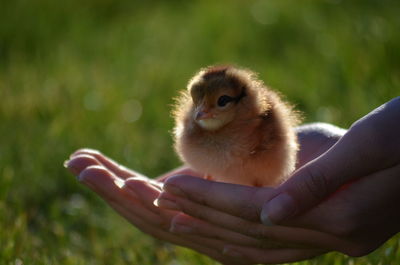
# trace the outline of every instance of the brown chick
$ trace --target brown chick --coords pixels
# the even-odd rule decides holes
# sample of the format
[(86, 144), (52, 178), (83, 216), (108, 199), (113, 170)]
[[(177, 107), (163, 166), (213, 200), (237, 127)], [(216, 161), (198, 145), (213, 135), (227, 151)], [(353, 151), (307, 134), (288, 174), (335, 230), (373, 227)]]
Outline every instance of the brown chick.
[(299, 119), (297, 114), (292, 107), (283, 101), (278, 94), (265, 86), (262, 81), (258, 80), (255, 73), (248, 70), (240, 69), (230, 66), (212, 66), (201, 70), (189, 81), (187, 91), (183, 91), (177, 100), (173, 113), (175, 119), (174, 138), (176, 151), (185, 164), (197, 172), (212, 180), (253, 186), (274, 186), (284, 181), (295, 168), (298, 145), (294, 128), (298, 123)]

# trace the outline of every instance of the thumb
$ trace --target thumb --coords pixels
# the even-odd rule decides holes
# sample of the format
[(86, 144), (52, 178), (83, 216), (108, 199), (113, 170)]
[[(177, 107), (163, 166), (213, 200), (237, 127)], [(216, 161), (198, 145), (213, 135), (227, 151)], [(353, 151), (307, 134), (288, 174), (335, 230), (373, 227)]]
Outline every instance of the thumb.
[(272, 198), (263, 205), (260, 217), (262, 222), (266, 225), (278, 224), (279, 223), (306, 210), (312, 206), (317, 204), (337, 189), (343, 184), (344, 179), (335, 178), (334, 172), (330, 174), (320, 167), (318, 160), (314, 163), (306, 165), (294, 173), (294, 175), (286, 182), (282, 186), (278, 187), (278, 192), (276, 196)]
[(379, 107), (354, 123), (349, 130), (338, 142), (322, 155), (304, 166), (295, 172), (289, 180), (277, 188), (278, 192), (276, 196), (263, 205), (261, 216), (261, 220), (266, 224), (279, 223), (286, 219), (309, 209), (320, 202), (343, 185), (353, 180), (377, 171), (394, 166), (397, 162), (399, 157), (398, 154), (398, 116), (400, 112), (400, 96)]
[(287, 181), (277, 188), (277, 195), (270, 199), (263, 205), (260, 217), (262, 222), (267, 225), (276, 224), (280, 223), (285, 220), (309, 209), (326, 198), (345, 184), (357, 178), (365, 175), (376, 170), (379, 165), (378, 161), (375, 157), (376, 153), (369, 155), (361, 155), (359, 154), (372, 153), (365, 149), (365, 145), (359, 144), (360, 140), (360, 135), (350, 130), (333, 146), (329, 150), (319, 157), (305, 165), (296, 171)]

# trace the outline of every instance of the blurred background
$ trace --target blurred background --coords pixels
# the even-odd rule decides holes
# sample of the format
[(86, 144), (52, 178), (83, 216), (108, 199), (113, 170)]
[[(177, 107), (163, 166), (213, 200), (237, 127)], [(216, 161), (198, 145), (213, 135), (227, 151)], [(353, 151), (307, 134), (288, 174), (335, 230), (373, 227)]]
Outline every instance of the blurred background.
[[(41, 0), (0, 0), (0, 264), (217, 264), (211, 260), (192, 251), (155, 240), (135, 229), (115, 213), (93, 193), (82, 186), (61, 165), (76, 148), (85, 147), (98, 149), (121, 163), (149, 176), (156, 176), (179, 165), (179, 160), (173, 154), (170, 133), (173, 123), (169, 113), (172, 99), (199, 68), (215, 63), (232, 63), (253, 69), (270, 86), (280, 91), (303, 112), (307, 122), (322, 121), (345, 127), (381, 104), (400, 94), (400, 2), (387, 0), (342, 1), (338, 0), (274, 1), (263, 0), (239, 1), (159, 1), (75, 0), (63, 1)], [(333, 253), (301, 264), (400, 264), (399, 237), (395, 238), (367, 257), (355, 259)]]

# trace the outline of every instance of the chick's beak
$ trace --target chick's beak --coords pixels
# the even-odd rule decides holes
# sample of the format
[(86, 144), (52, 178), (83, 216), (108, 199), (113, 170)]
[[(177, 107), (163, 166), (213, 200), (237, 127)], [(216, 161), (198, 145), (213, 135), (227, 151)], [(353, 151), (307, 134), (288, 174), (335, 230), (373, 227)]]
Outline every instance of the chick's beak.
[(212, 113), (209, 111), (203, 110), (199, 110), (201, 111), (198, 111), (195, 117), (195, 118), (197, 121), (207, 119), (213, 118), (214, 117), (213, 113)]

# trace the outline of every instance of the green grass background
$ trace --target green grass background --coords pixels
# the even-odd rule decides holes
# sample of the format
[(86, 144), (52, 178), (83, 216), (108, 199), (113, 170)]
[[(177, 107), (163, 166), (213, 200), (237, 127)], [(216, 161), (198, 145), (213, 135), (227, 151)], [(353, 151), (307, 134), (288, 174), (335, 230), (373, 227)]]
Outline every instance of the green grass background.
[[(400, 2), (387, 0), (323, 1), (265, 0), (253, 1), (157, 1), (75, 0), (63, 1), (41, 0), (0, 0), (0, 264), (217, 264), (211, 260), (192, 251), (155, 240), (135, 229), (115, 213), (93, 193), (82, 186), (61, 166), (71, 152), (80, 147), (96, 148), (120, 162), (150, 176), (156, 176), (179, 165), (177, 157), (173, 155), (170, 133), (173, 124), (169, 114), (172, 99), (198, 68), (217, 63), (235, 63), (255, 70), (266, 83), (279, 90), (305, 114), (306, 122), (323, 121), (346, 127), (374, 108), (400, 94)], [(400, 264), (399, 237), (394, 238), (369, 256), (356, 259), (333, 253), (300, 264)]]

